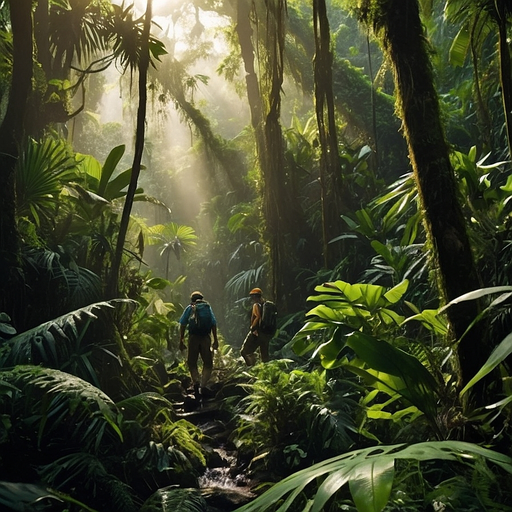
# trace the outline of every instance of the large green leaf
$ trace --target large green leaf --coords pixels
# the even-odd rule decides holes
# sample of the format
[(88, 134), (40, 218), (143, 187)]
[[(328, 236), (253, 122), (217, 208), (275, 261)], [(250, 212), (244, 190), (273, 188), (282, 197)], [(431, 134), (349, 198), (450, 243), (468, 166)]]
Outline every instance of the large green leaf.
[(512, 286), (499, 286), (495, 287), (490, 287), (478, 289), (467, 293), (462, 295), (451, 301), (438, 311), (441, 312), (451, 306), (465, 301), (476, 300), (489, 295), (497, 293), (505, 293), (512, 292)]
[(469, 30), (467, 24), (459, 30), (452, 43), (449, 53), (449, 60), (452, 65), (456, 67), (462, 67), (465, 61), (470, 43), (470, 35)]
[(447, 320), (440, 315), (439, 310), (425, 310), (412, 316), (407, 318), (404, 323), (409, 321), (416, 320), (422, 323), (422, 325), (438, 334), (442, 336), (446, 336), (448, 332), (448, 327)]
[(399, 302), (408, 289), (409, 281), (406, 279), (400, 283), (395, 286), (389, 290), (384, 294), (385, 299), (391, 304), (395, 304)]
[(55, 214), (55, 209), (59, 200), (59, 196), (64, 184), (69, 182), (76, 177), (76, 163), (64, 141), (47, 138), (40, 142), (30, 139), (25, 149), (20, 155), (16, 165), (16, 190), (17, 212), (18, 216), (30, 216), (38, 226), (43, 218), (52, 218)]
[(88, 363), (91, 352), (90, 348), (82, 344), (83, 337), (91, 321), (97, 320), (99, 313), (104, 313), (114, 309), (116, 305), (123, 304), (134, 305), (133, 301), (121, 299), (117, 299), (112, 301), (95, 303), (73, 311), (14, 336), (6, 342), (6, 347), (0, 359), (0, 366), (12, 366), (21, 364), (38, 363), (72, 372), (68, 366), (73, 363), (73, 373), (79, 373), (80, 377), (84, 378), (98, 385), (97, 377), (93, 367)]
[(465, 393), (479, 381), (491, 372), (509, 356), (512, 352), (512, 334), (510, 332), (494, 350), (478, 372), (466, 385), (460, 392), (461, 397)]
[[(387, 458), (380, 459), (378, 458), (366, 467), (358, 467), (352, 470), (349, 481), (350, 491), (357, 508), (359, 512), (378, 512), (382, 511), (388, 502), (391, 491), (394, 478), (394, 460)], [(367, 499), (370, 495), (371, 499)]]
[(101, 170), (101, 175), (97, 192), (103, 197), (107, 197), (105, 194), (111, 178), (113, 174), (125, 151), (125, 145), (119, 145), (111, 150)]
[(36, 432), (39, 446), (46, 446), (47, 440), (56, 432), (66, 432), (69, 447), (73, 441), (76, 446), (98, 450), (105, 434), (116, 432), (114, 437), (109, 437), (109, 443), (115, 438), (122, 440), (122, 434), (116, 423), (117, 409), (112, 400), (98, 388), (79, 378), (58, 370), (28, 365), (20, 365), (10, 370), (0, 371), (0, 379), (14, 386), (19, 390), (11, 395), (9, 411), (19, 411), (10, 413), (20, 415), (17, 419), (16, 429), (20, 429), (20, 435), (24, 437), (28, 431)]
[(132, 172), (131, 168), (121, 172), (121, 173), (113, 179), (107, 183), (103, 195), (106, 199), (110, 201), (126, 196), (126, 190), (129, 185), (131, 178)]
[[(437, 397), (435, 391), (438, 386), (434, 378), (418, 359), (386, 342), (357, 331), (347, 336), (347, 345), (354, 350), (359, 358), (372, 370), (398, 377), (403, 381), (404, 386), (395, 390), (432, 419), (435, 417)], [(389, 385), (385, 380), (376, 375), (380, 380)]]
[[(359, 511), (381, 512), (386, 505), (389, 495), (389, 488), (394, 476), (392, 468), (395, 460), (411, 460), (424, 461), (437, 459), (458, 462), (475, 463), (481, 458), (500, 467), (512, 476), (512, 457), (473, 444), (457, 441), (431, 441), (411, 445), (399, 444), (366, 448), (342, 454), (300, 471), (282, 480), (252, 502), (239, 508), (234, 512), (262, 512), (274, 509), (275, 504), (287, 497), (277, 511), (286, 512), (308, 485), (320, 480), (324, 480), (317, 492), (313, 492), (313, 504), (309, 503), (303, 508), (303, 512), (311, 510), (320, 511), (327, 500), (331, 497), (344, 485), (349, 482), (351, 492)], [(480, 469), (480, 465), (476, 464), (475, 469)]]
[(54, 511), (62, 511), (69, 510), (69, 503), (80, 506), (81, 510), (89, 512), (95, 512), (95, 510), (64, 494), (53, 491), (42, 485), (24, 483), (0, 481), (0, 504), (3, 510), (25, 512), (29, 511), (34, 512), (51, 510)]

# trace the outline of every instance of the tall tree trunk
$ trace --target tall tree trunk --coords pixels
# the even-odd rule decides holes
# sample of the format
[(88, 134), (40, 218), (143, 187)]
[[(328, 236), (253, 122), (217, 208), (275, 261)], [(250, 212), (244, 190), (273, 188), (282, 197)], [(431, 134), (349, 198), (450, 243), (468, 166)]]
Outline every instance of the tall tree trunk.
[[(302, 223), (302, 213), (292, 193), (291, 179), (284, 156), (284, 141), (280, 123), (281, 105), (281, 91), (283, 80), (283, 58), (285, 31), (284, 22), (286, 2), (282, 0), (272, 2), (266, 1), (266, 21), (259, 20), (258, 31), (263, 40), (253, 42), (254, 36), (251, 16), (258, 11), (258, 4), (251, 0), (239, 0), (237, 6), (237, 32), (245, 68), (248, 99), (251, 111), (251, 122), (254, 129), (262, 180), (263, 212), (266, 223), (266, 237), (269, 244), (272, 273), (272, 290), (274, 298), (279, 298), (280, 310), (284, 313), (294, 307), (293, 300), (300, 295), (294, 293), (298, 285), (291, 270), (296, 266), (298, 257), (296, 248)], [(260, 68), (264, 70), (258, 75), (255, 64), (255, 46), (261, 43), (263, 49), (258, 54)]]
[(15, 167), (20, 145), (23, 139), (24, 121), (27, 104), (31, 91), (32, 67), (32, 29), (31, 0), (10, 0), (9, 4), (13, 37), (13, 66), (10, 93), (5, 115), (0, 128), (0, 310), (8, 313), (13, 316), (15, 298), (19, 297), (21, 284), (17, 280), (18, 276), (16, 270), (19, 265), (19, 235), (16, 222), (15, 189)]
[(320, 175), (322, 226), (323, 250), (324, 266), (329, 269), (335, 262), (329, 242), (337, 233), (339, 217), (344, 205), (342, 204), (343, 188), (336, 127), (332, 71), (333, 57), (330, 45), (330, 30), (325, 0), (313, 0), (313, 16), (315, 43), (314, 71), (315, 103), (316, 114), (321, 150)]
[(484, 101), (480, 84), (481, 80), (480, 66), (479, 64), (481, 56), (477, 42), (476, 31), (480, 24), (480, 16), (477, 14), (471, 26), (471, 37), (470, 41), (471, 57), (473, 69), (473, 85), (475, 100), (475, 109), (480, 131), (481, 137), (486, 148), (489, 149), (493, 147), (492, 136), (492, 121), (489, 110), (488, 104)]
[[(434, 86), (431, 66), (424, 38), (417, 0), (386, 0), (379, 3), (379, 17), (371, 19), (383, 33), (383, 44), (393, 66), (399, 114), (402, 118), (404, 133), (408, 144), (410, 157), (418, 189), (429, 241), (435, 254), (440, 293), (446, 302), (481, 286), (473, 260), (462, 211), (457, 199), (457, 187), (441, 122), (439, 102)], [(454, 337), (461, 340), (459, 346), (459, 358), (462, 383), (467, 383), (475, 374), (485, 359), (486, 352), (479, 329), (475, 328), (465, 332), (478, 313), (478, 304), (472, 300), (448, 308), (447, 314)]]
[(263, 208), (267, 229), (267, 234), (270, 244), (273, 278), (273, 288), (274, 296), (280, 298), (282, 309), (286, 310), (289, 292), (291, 288), (289, 280), (291, 276), (290, 265), (294, 260), (290, 245), (295, 231), (291, 226), (289, 221), (290, 211), (293, 207), (286, 199), (288, 195), (285, 184), (286, 165), (284, 158), (284, 141), (280, 122), (281, 106), (281, 94), (283, 79), (283, 59), (285, 32), (284, 22), (285, 6), (285, 0), (278, 0), (270, 9), (267, 4), (275, 2), (267, 2), (266, 39), (266, 50), (268, 54), (265, 71), (268, 75), (265, 91), (267, 95), (268, 108), (264, 120), (264, 127), (265, 151), (260, 156), (264, 185)]
[(147, 0), (147, 4), (142, 35), (140, 53), (140, 58), (138, 66), (139, 74), (138, 86), (139, 102), (137, 114), (135, 148), (130, 181), (124, 204), (115, 251), (107, 291), (107, 297), (112, 298), (119, 295), (119, 277), (122, 259), (134, 198), (137, 188), (141, 167), (142, 156), (144, 149), (145, 129), (147, 105), (147, 77), (150, 59), (150, 53), (149, 44), (152, 13), (152, 0)]
[(505, 2), (495, 2), (496, 15), (496, 19), (498, 26), (499, 48), (500, 76), (500, 81), (502, 97), (509, 154), (509, 158), (512, 158), (512, 69), (511, 58), (507, 33), (507, 17), (512, 11), (512, 6), (507, 7)]

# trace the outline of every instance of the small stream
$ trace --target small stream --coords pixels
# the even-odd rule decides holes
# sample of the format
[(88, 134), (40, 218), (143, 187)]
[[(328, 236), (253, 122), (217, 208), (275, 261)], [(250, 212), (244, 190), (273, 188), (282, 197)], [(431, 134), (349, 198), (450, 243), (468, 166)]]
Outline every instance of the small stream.
[(219, 455), (219, 459), (227, 463), (219, 467), (207, 468), (205, 472), (199, 479), (199, 485), (202, 494), (209, 504), (213, 504), (219, 510), (223, 512), (233, 510), (255, 498), (255, 496), (251, 491), (250, 483), (243, 474), (238, 474), (236, 470), (236, 457), (230, 454), (222, 448), (213, 449)]
[(250, 482), (241, 474), (236, 474), (236, 457), (223, 448), (217, 448), (213, 450), (219, 455), (220, 460), (224, 461), (226, 464), (220, 467), (207, 468), (204, 474), (199, 479), (199, 484), (201, 488), (214, 487), (228, 489), (234, 489), (249, 488)]
[(219, 411), (215, 404), (211, 402), (195, 409), (180, 413), (179, 416), (185, 418), (195, 424), (212, 443), (210, 447), (212, 454), (210, 465), (198, 479), (199, 487), (203, 496), (207, 501), (217, 511), (227, 512), (235, 509), (247, 503), (257, 496), (250, 490), (253, 484), (237, 467), (237, 456), (236, 451), (228, 449), (225, 444), (228, 438), (224, 421), (218, 417)]

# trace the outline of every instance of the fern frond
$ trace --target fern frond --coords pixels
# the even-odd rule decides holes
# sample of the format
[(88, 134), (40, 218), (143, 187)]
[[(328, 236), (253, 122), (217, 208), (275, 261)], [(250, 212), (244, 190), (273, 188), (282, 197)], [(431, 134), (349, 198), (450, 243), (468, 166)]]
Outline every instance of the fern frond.
[(197, 490), (189, 489), (179, 489), (172, 486), (160, 489), (149, 498), (143, 505), (139, 512), (152, 512), (156, 510), (173, 510), (181, 512), (201, 512), (208, 509), (207, 504)]
[(106, 434), (109, 436), (109, 445), (116, 439), (122, 440), (122, 434), (116, 423), (117, 410), (113, 401), (103, 392), (91, 384), (75, 376), (53, 369), (27, 365), (0, 372), (0, 380), (16, 387), (18, 391), (12, 393), (10, 397), (4, 397), (4, 404), (11, 403), (4, 409), (16, 417), (16, 431), (19, 436), (33, 437), (35, 431), (37, 438), (33, 440), (40, 447), (46, 445), (46, 439), (66, 439), (67, 449), (72, 443), (85, 449), (98, 450)]
[(41, 468), (40, 473), (41, 478), (55, 489), (67, 491), (72, 489), (82, 500), (86, 497), (91, 497), (95, 503), (101, 502), (102, 507), (109, 510), (122, 510), (128, 512), (135, 512), (136, 510), (129, 487), (115, 476), (109, 473), (102, 462), (93, 454), (79, 452), (64, 456)]
[[(71, 359), (73, 355), (80, 352), (79, 347), (81, 340), (91, 321), (97, 320), (99, 314), (114, 309), (117, 304), (124, 303), (134, 304), (134, 301), (123, 299), (118, 299), (109, 301), (98, 302), (73, 311), (17, 335), (7, 341), (7, 349), (0, 358), (0, 366), (5, 367), (23, 364), (40, 364), (60, 368)], [(93, 380), (96, 375), (92, 375)]]
[(141, 423), (147, 423), (149, 419), (152, 419), (163, 410), (168, 411), (170, 416), (174, 418), (172, 403), (161, 395), (157, 393), (148, 392), (136, 395), (123, 400), (117, 403), (118, 408), (123, 410), (124, 419), (135, 419)]

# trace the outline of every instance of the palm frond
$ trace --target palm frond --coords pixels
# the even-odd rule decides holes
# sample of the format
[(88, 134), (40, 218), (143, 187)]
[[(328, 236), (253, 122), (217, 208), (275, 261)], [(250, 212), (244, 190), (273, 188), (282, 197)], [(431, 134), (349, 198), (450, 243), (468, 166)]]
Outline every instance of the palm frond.
[(147, 423), (148, 418), (153, 418), (163, 409), (167, 411), (173, 411), (172, 403), (158, 393), (147, 392), (132, 396), (121, 401), (117, 402), (117, 406), (123, 410), (125, 419), (136, 419), (141, 423)]
[(198, 238), (193, 228), (188, 226), (182, 225), (172, 222), (165, 224), (160, 224), (152, 226), (148, 229), (149, 235), (149, 244), (169, 243), (177, 239), (183, 246), (194, 246)]
[(64, 141), (48, 138), (39, 143), (31, 139), (17, 161), (16, 170), (16, 184), (17, 212), (19, 216), (27, 216), (33, 219), (38, 226), (42, 217), (51, 218), (58, 201), (59, 195), (65, 182), (75, 177), (76, 173), (76, 163)]
[(160, 489), (149, 498), (143, 505), (139, 512), (153, 512), (156, 510), (175, 510), (181, 512), (201, 512), (207, 509), (207, 504), (197, 490), (191, 489), (179, 489), (173, 486)]
[[(49, 29), (51, 49), (55, 55), (61, 56), (62, 61), (56, 64), (62, 66), (65, 61), (71, 62), (75, 56), (78, 61), (84, 61), (106, 49), (105, 22), (103, 7), (94, 2), (67, 2), (53, 2), (49, 14)], [(67, 27), (67, 31), (62, 31), (60, 27)]]
[(229, 279), (225, 286), (226, 291), (235, 296), (247, 295), (249, 290), (256, 283), (263, 282), (267, 267), (267, 263), (264, 263), (257, 268), (241, 271)]
[[(70, 489), (82, 498), (92, 496), (97, 504), (100, 500), (102, 506), (110, 510), (122, 510), (128, 512), (136, 512), (129, 486), (108, 472), (103, 463), (93, 454), (79, 452), (64, 456), (41, 468), (40, 473), (42, 479), (56, 489)], [(93, 510), (88, 508), (85, 510)]]
[(79, 308), (85, 304), (89, 304), (97, 300), (101, 292), (101, 281), (98, 275), (86, 268), (80, 267), (73, 265), (73, 269), (65, 269), (61, 267), (61, 274), (57, 274), (56, 277), (62, 277), (66, 284), (68, 295), (69, 306), (73, 308)]
[(3, 404), (9, 403), (12, 405), (4, 409), (24, 419), (16, 423), (16, 430), (21, 437), (32, 437), (36, 433), (38, 446), (46, 446), (48, 437), (55, 439), (65, 437), (67, 449), (73, 444), (84, 449), (98, 450), (106, 434), (111, 442), (115, 439), (122, 439), (122, 434), (116, 423), (117, 408), (112, 400), (98, 388), (79, 378), (61, 371), (38, 366), (20, 365), (10, 370), (0, 371), (0, 380), (17, 387), (17, 391), (4, 398)]
[[(8, 348), (0, 358), (0, 365), (4, 367), (22, 364), (37, 364), (42, 363), (48, 366), (60, 368), (68, 364), (72, 358), (84, 352), (81, 342), (90, 323), (98, 319), (98, 314), (114, 309), (116, 305), (121, 303), (134, 304), (131, 300), (117, 299), (112, 301), (95, 303), (71, 312), (12, 337), (7, 343)], [(93, 382), (97, 379), (95, 373), (86, 372)], [(90, 368), (86, 363), (86, 369)]]
[[(77, 505), (77, 500), (69, 500), (67, 496), (53, 491), (42, 485), (14, 482), (6, 482), (2, 481), (0, 484), (0, 504), (3, 510), (22, 512), (30, 510), (32, 512), (42, 512), (52, 509), (54, 512), (67, 510), (68, 505), (66, 503), (71, 501)], [(78, 503), (86, 512), (96, 512), (82, 503)]]

